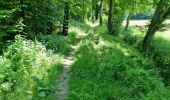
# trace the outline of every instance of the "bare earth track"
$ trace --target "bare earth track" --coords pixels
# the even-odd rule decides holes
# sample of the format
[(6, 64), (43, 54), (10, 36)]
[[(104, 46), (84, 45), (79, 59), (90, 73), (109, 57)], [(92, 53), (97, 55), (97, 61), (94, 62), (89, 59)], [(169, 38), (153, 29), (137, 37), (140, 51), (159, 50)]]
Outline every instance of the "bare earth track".
[[(72, 48), (71, 52), (70, 52), (68, 57), (62, 60), (62, 63), (64, 66), (62, 74), (58, 77), (61, 77), (57, 80), (59, 83), (57, 87), (56, 94), (57, 98), (56, 96), (56, 100), (66, 100), (66, 99), (68, 95), (69, 86), (70, 72), (71, 67), (74, 62), (74, 58), (76, 51), (80, 46), (78, 42), (75, 46), (72, 46)], [(92, 34), (93, 32), (93, 27), (95, 27), (95, 25), (93, 26), (91, 25), (93, 24), (89, 25), (91, 27), (88, 33), (88, 34), (83, 35), (82, 33), (81, 36), (78, 37), (82, 39), (84, 36), (85, 36), (89, 34)]]
[(70, 75), (70, 68), (71, 66), (74, 62), (75, 49), (78, 47), (74, 46), (72, 51), (70, 52), (68, 57), (65, 59), (63, 59), (62, 63), (64, 66), (62, 74), (60, 75), (59, 84), (56, 92), (57, 98), (56, 100), (66, 100), (67, 94), (69, 87), (68, 85), (70, 76), (69, 73)]

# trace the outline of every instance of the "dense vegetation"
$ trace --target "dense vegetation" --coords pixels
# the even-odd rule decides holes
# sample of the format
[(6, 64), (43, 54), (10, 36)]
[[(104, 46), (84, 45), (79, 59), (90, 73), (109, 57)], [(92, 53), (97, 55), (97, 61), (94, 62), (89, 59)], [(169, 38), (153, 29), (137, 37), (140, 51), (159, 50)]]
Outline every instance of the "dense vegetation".
[[(68, 92), (61, 96), (65, 96), (69, 100), (151, 100), (170, 100), (170, 55), (169, 48), (170, 42), (169, 35), (165, 31), (169, 30), (169, 24), (165, 22), (169, 19), (170, 13), (170, 0), (0, 0), (0, 100), (54, 100), (58, 99), (58, 88), (62, 82), (60, 80), (62, 73), (69, 73), (69, 80), (65, 79), (67, 85), (62, 87)], [(131, 25), (132, 16), (136, 16), (140, 15), (147, 15), (146, 17), (151, 18), (147, 25)], [(69, 71), (65, 72), (67, 60), (74, 61)], [(72, 55), (74, 59), (67, 59)]]

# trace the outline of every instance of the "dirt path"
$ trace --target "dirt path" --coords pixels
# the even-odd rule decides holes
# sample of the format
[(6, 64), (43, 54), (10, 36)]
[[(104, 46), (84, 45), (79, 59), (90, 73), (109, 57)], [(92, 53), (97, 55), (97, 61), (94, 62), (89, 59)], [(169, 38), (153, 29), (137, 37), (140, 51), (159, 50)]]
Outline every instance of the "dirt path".
[[(56, 100), (66, 100), (66, 99), (68, 95), (69, 84), (70, 74), (70, 68), (71, 66), (74, 62), (74, 58), (76, 51), (80, 46), (78, 42), (76, 45), (77, 46), (72, 46), (72, 51), (70, 52), (68, 57), (62, 60), (62, 65), (63, 63), (64, 67), (62, 74), (58, 77), (60, 77), (58, 81), (59, 81), (59, 84), (56, 91), (56, 96), (57, 96)], [(88, 34), (85, 35), (92, 34), (94, 30), (93, 29), (92, 27), (91, 27), (88, 33)], [(82, 39), (84, 36), (80, 36), (82, 37), (78, 37)], [(80, 39), (79, 43), (81, 41)]]
[(70, 52), (68, 57), (62, 60), (62, 63), (64, 66), (62, 74), (60, 75), (59, 84), (56, 92), (57, 96), (57, 100), (66, 100), (67, 94), (69, 87), (68, 85), (70, 76), (70, 68), (71, 66), (74, 62), (74, 57), (77, 47), (78, 46), (73, 46), (72, 49), (72, 51)]

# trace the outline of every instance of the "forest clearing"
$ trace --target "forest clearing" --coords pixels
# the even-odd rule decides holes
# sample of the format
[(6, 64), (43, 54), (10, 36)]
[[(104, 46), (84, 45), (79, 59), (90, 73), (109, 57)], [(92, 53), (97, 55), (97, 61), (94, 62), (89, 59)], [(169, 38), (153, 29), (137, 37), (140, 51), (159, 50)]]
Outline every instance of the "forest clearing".
[(0, 100), (170, 100), (170, 0), (0, 0)]

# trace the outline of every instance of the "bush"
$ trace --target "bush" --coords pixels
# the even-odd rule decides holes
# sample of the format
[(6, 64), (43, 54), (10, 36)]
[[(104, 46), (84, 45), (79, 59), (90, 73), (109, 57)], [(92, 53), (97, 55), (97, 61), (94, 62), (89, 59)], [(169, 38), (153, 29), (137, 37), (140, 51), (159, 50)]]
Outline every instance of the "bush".
[(35, 89), (39, 88), (43, 89), (48, 85), (49, 87), (50, 80), (54, 80), (54, 76), (58, 75), (59, 74), (53, 75), (51, 75), (52, 70), (56, 69), (57, 67), (56, 73), (58, 73), (62, 66), (59, 63), (59, 56), (52, 56), (52, 54), (46, 50), (46, 49), (41, 43), (28, 40), (26, 40), (20, 36), (16, 36), (15, 42), (11, 43), (11, 44), (4, 53), (4, 54), (0, 59), (0, 99), (2, 100), (6, 99), (11, 100), (18, 100), (18, 98), (25, 100), (33, 99), (34, 98), (38, 96), (36, 95), (43, 96), (38, 94), (43, 93), (39, 91), (36, 92)]
[(59, 52), (57, 53), (68, 54), (69, 52), (70, 47), (67, 37), (59, 36), (61, 35), (54, 35), (56, 34), (52, 35), (42, 36), (40, 37), (42, 42), (46, 45), (47, 49), (51, 49), (52, 50), (56, 53)]

